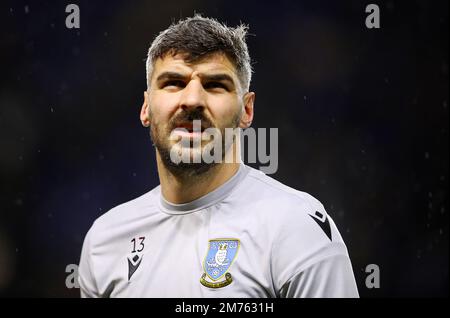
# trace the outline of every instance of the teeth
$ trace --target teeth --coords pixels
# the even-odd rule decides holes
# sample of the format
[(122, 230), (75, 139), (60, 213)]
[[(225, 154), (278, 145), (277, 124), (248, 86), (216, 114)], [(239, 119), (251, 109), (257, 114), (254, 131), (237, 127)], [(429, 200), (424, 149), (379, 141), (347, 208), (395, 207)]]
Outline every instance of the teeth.
[[(194, 131), (194, 127), (191, 125), (180, 125), (176, 128), (182, 128), (187, 129), (188, 132), (192, 133)], [(204, 132), (207, 128), (208, 127), (200, 127), (200, 132)]]

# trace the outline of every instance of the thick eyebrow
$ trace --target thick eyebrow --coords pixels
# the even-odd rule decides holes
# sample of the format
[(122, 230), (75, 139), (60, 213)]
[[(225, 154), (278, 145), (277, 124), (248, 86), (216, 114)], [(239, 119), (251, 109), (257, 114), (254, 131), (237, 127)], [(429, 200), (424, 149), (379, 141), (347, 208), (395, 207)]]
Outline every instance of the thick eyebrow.
[(207, 81), (226, 81), (231, 83), (234, 87), (235, 83), (233, 79), (230, 75), (223, 73), (218, 74), (202, 75), (201, 74), (201, 78)]
[[(233, 79), (230, 75), (224, 73), (221, 73), (217, 74), (201, 74), (200, 77), (205, 81), (224, 81), (228, 82), (234, 86), (235, 84), (234, 80)], [(180, 73), (167, 71), (162, 73), (157, 77), (156, 82), (160, 82), (166, 80), (186, 80), (186, 76)]]
[(186, 78), (187, 77), (182, 74), (174, 72), (163, 72), (157, 77), (156, 82), (158, 82), (166, 80), (185, 80)]

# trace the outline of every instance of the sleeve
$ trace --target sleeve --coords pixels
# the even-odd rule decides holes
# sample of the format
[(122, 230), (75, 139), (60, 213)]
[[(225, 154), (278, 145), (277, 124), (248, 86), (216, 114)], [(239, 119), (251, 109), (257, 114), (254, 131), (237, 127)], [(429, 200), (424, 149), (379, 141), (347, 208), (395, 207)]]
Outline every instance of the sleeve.
[(82, 298), (95, 298), (99, 297), (97, 286), (93, 273), (92, 267), (91, 250), (91, 229), (87, 234), (84, 241), (81, 254), (78, 275), (79, 273), (78, 280), (80, 288), (80, 293)]
[(280, 292), (280, 297), (289, 298), (358, 298), (359, 296), (351, 265), (349, 258), (344, 255), (337, 255), (323, 260), (296, 274), (283, 286)]
[(290, 205), (275, 238), (272, 248), (271, 266), (273, 283), (278, 297), (358, 297), (358, 292), (350, 260), (346, 246), (332, 218), (328, 216), (323, 207), (318, 201), (300, 203), (296, 206)]

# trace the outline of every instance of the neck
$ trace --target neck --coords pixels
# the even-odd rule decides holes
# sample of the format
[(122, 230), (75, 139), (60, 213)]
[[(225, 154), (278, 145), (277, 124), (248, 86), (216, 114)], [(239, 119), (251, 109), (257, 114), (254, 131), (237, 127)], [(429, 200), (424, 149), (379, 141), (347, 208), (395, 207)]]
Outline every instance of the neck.
[[(166, 200), (172, 203), (179, 204), (190, 202), (199, 198), (215, 190), (231, 178), (238, 171), (240, 164), (240, 160), (235, 160), (231, 163), (222, 162), (215, 165), (203, 173), (198, 175), (186, 177), (176, 175), (166, 168), (161, 159), (157, 150), (157, 165), (162, 194)], [(229, 149), (240, 149), (235, 144)], [(236, 154), (236, 158), (240, 158), (239, 152), (233, 152)]]

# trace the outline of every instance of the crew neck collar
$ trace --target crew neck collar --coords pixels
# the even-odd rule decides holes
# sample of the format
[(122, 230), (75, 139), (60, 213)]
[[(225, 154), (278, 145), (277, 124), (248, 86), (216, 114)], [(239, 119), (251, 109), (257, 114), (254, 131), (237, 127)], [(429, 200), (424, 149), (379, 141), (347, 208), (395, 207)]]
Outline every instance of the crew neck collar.
[(216, 189), (199, 198), (194, 200), (190, 202), (179, 204), (172, 203), (166, 200), (163, 196), (161, 190), (161, 186), (159, 186), (159, 198), (160, 196), (159, 204), (162, 211), (171, 214), (187, 214), (201, 210), (213, 205), (222, 200), (229, 195), (232, 191), (240, 182), (247, 174), (249, 170), (243, 163), (241, 163), (237, 172), (228, 180), (223, 184)]

